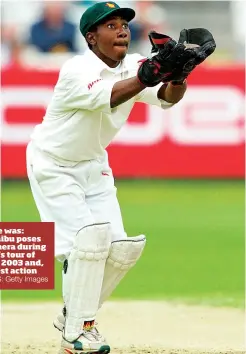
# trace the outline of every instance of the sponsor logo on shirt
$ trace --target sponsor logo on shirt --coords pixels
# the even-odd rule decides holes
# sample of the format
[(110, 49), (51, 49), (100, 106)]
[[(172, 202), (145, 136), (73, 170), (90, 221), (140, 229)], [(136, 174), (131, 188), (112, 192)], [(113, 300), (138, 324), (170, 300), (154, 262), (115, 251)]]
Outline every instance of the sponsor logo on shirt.
[(94, 84), (102, 80), (103, 79), (98, 79), (88, 84), (88, 89), (90, 90), (93, 86)]

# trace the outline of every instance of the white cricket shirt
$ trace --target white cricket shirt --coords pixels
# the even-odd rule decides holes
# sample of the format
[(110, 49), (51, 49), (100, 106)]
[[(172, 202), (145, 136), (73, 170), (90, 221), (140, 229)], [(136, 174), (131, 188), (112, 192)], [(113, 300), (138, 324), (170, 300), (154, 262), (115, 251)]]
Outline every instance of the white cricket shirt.
[(95, 159), (99, 158), (105, 154), (105, 148), (108, 146), (127, 119), (135, 102), (143, 102), (165, 108), (171, 107), (171, 104), (157, 98), (157, 93), (161, 84), (151, 88), (147, 88), (139, 94), (128, 101), (111, 110), (110, 103), (111, 93), (114, 83), (137, 75), (139, 65), (138, 61), (144, 57), (138, 54), (128, 54), (118, 67), (113, 69), (109, 67), (95, 55), (89, 48), (83, 55), (77, 55), (67, 61), (61, 69), (59, 77), (42, 123), (36, 126), (31, 136), (32, 141), (39, 149), (65, 164), (70, 165), (82, 161)]

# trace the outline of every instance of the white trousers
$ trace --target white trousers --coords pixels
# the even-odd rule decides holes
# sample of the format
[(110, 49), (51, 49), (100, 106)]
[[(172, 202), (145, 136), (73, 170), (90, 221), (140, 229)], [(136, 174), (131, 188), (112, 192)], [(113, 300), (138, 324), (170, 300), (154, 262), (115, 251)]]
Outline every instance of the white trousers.
[(29, 143), (27, 149), (27, 172), (33, 196), (42, 221), (47, 222), (55, 222), (55, 256), (62, 261), (72, 250), (75, 237), (78, 231), (85, 226), (95, 223), (106, 222), (110, 222), (112, 230), (112, 241), (123, 239), (127, 237), (123, 225), (121, 213), (116, 194), (116, 189), (111, 169), (108, 163), (107, 152), (101, 160), (94, 160), (81, 162), (73, 166), (64, 166), (46, 154), (35, 148), (32, 143)]

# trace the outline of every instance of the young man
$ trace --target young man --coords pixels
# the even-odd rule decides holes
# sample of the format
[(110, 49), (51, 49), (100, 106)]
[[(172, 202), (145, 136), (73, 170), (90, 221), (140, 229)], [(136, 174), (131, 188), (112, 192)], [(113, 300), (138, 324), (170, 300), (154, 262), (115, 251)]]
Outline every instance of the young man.
[(67, 61), (62, 68), (43, 122), (35, 128), (27, 149), (27, 171), (33, 195), (42, 221), (55, 221), (55, 257), (64, 263), (63, 272), (63, 287), (64, 311), (53, 324), (62, 331), (61, 354), (110, 353), (110, 347), (94, 326), (94, 321), (98, 310), (116, 287), (127, 272), (138, 260), (144, 248), (146, 240), (144, 235), (127, 237), (123, 225), (111, 168), (109, 166), (106, 148), (126, 121), (135, 102), (144, 102), (168, 109), (181, 100), (186, 90), (186, 77), (199, 61), (199, 55), (193, 50), (186, 50), (185, 46), (164, 35), (152, 34), (151, 40), (156, 53), (153, 58), (143, 59), (139, 54), (127, 55), (130, 39), (128, 24), (135, 16), (134, 10), (127, 8), (121, 8), (113, 2), (100, 2), (87, 9), (81, 18), (80, 29), (90, 48), (82, 55), (78, 55)]

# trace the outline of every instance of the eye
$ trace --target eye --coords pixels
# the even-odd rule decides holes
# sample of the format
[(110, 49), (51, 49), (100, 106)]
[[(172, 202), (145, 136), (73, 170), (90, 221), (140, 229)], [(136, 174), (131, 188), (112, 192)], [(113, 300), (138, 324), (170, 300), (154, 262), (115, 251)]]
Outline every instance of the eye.
[(115, 27), (114, 24), (108, 24), (107, 27), (111, 29), (113, 29)]
[(121, 26), (125, 29), (128, 29), (129, 27), (127, 23), (125, 24), (124, 24)]

